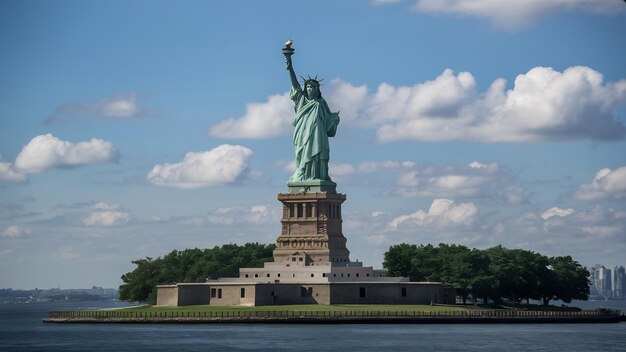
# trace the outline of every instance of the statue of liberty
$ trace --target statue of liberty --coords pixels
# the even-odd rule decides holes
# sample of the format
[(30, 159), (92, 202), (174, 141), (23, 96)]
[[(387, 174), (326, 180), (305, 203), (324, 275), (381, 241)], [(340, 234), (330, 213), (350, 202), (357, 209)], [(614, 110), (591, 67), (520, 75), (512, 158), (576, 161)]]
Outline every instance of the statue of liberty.
[(291, 57), (295, 50), (291, 48), (292, 42), (288, 41), (282, 51), (286, 58), (286, 66), (290, 76), (292, 87), (289, 94), (295, 105), (295, 115), (292, 123), (294, 127), (293, 138), (293, 143), (295, 151), (295, 158), (296, 170), (289, 180), (290, 183), (304, 181), (331, 181), (328, 172), (328, 165), (330, 154), (329, 142), (328, 137), (334, 137), (340, 120), (339, 113), (331, 112), (320, 91), (320, 82), (317, 77), (304, 80), (304, 91), (300, 85), (293, 68)]

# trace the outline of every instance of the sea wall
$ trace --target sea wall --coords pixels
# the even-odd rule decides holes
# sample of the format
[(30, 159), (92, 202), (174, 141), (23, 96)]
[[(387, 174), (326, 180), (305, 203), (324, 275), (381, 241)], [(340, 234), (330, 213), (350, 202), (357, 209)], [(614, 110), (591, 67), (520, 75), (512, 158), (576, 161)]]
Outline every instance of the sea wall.
[(386, 324), (414, 324), (433, 323), (437, 324), (514, 323), (526, 324), (547, 323), (616, 323), (624, 320), (624, 316), (618, 311), (605, 310), (585, 311), (522, 311), (500, 310), (438, 311), (278, 311), (173, 311), (166, 312), (144, 311), (121, 311), (73, 311), (51, 312), (48, 318), (43, 321), (47, 323), (186, 323), (190, 324), (207, 323), (274, 323), (353, 324), (375, 323)]

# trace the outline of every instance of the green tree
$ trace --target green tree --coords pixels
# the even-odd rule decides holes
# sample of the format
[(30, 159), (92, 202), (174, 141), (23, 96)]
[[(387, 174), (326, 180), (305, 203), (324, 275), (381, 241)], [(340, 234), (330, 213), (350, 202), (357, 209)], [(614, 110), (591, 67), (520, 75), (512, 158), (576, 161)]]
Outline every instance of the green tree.
[(267, 245), (255, 243), (247, 243), (242, 246), (231, 244), (209, 249), (186, 249), (182, 251), (174, 250), (161, 258), (153, 259), (148, 257), (131, 262), (137, 267), (132, 271), (121, 276), (124, 283), (120, 287), (120, 299), (132, 301), (146, 301), (151, 304), (156, 303), (156, 284), (173, 284), (179, 282), (203, 282), (208, 278), (214, 279), (222, 277), (229, 277), (238, 276), (239, 267), (262, 267), (264, 262), (272, 261), (272, 255), (275, 245)]
[(459, 245), (441, 243), (436, 248), (430, 244), (417, 246), (403, 243), (398, 245), (391, 246), (385, 254), (384, 266), (392, 276), (407, 276), (414, 281), (436, 281), (443, 282), (456, 289), (458, 295), (462, 298), (464, 303), (470, 294), (475, 298), (482, 298), (485, 304), (489, 298), (499, 303), (505, 298), (513, 302), (534, 299), (543, 299), (546, 305), (552, 299), (559, 299), (569, 302), (573, 299), (587, 299), (589, 293), (588, 280), (589, 272), (569, 257), (557, 257), (549, 258), (539, 253), (521, 249), (509, 249), (499, 246), (484, 250), (472, 249)]
[(589, 273), (587, 269), (574, 260), (569, 256), (561, 256), (559, 257), (553, 257), (549, 258), (549, 267), (550, 275), (542, 295), (543, 303), (546, 307), (551, 299), (559, 299), (569, 304), (573, 299), (588, 300), (589, 296)]
[(417, 249), (417, 245), (409, 245), (405, 243), (391, 246), (388, 251), (384, 253), (383, 267), (388, 271), (391, 276), (402, 276), (409, 277), (413, 280), (419, 280), (412, 271), (411, 261), (416, 254)]
[(485, 250), (490, 259), (488, 271), (490, 275), (494, 276), (498, 283), (496, 291), (492, 293), (492, 299), (498, 302), (507, 297), (512, 302), (518, 302), (524, 299), (537, 299), (541, 297), (540, 289), (542, 278), (547, 275), (547, 271), (548, 261), (546, 257), (540, 254), (525, 250), (519, 249), (508, 249), (501, 246), (497, 246)]

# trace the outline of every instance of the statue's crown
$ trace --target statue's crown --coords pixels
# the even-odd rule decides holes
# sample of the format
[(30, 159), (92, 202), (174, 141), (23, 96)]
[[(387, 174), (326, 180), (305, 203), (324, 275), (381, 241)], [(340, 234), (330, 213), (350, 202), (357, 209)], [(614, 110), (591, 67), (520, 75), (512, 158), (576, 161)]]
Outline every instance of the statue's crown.
[(304, 83), (308, 81), (313, 81), (317, 83), (319, 85), (321, 85), (321, 82), (325, 79), (318, 79), (318, 76), (312, 77), (309, 75), (307, 75), (308, 78), (301, 76), (300, 77)]

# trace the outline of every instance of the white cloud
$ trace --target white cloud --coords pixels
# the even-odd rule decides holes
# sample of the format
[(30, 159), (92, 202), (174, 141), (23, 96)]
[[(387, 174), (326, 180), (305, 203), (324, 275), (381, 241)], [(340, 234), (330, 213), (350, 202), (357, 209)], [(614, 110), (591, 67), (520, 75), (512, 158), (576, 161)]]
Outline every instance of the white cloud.
[(626, 197), (626, 165), (613, 170), (606, 168), (599, 170), (590, 184), (580, 185), (574, 195), (577, 199), (588, 200), (611, 199), (609, 198), (617, 199)]
[(213, 136), (228, 138), (271, 138), (283, 134), (291, 129), (293, 116), (293, 103), (290, 99), (288, 93), (280, 95), (272, 95), (263, 103), (247, 103), (245, 115), (236, 119), (231, 119), (225, 120), (209, 128), (209, 134)]
[(540, 215), (540, 217), (544, 220), (546, 220), (555, 216), (557, 216), (563, 218), (571, 215), (575, 212), (574, 209), (570, 208), (564, 209), (558, 207), (554, 207), (547, 210)]
[(28, 181), (26, 175), (15, 170), (13, 164), (9, 162), (4, 162), (1, 153), (0, 155), (0, 182), (16, 182), (14, 183), (24, 182)]
[(625, 11), (623, 1), (619, 0), (528, 0), (521, 1), (515, 0), (417, 0), (412, 9), (416, 11), (432, 14), (449, 14), (464, 17), (488, 18), (498, 28), (513, 30), (529, 26), (541, 18), (558, 12), (577, 11), (604, 14), (612, 14)]
[[(429, 94), (432, 105), (428, 108), (410, 108), (409, 102), (417, 98), (409, 93), (411, 87), (380, 88), (373, 98), (376, 108), (369, 117), (380, 124), (377, 133), (380, 142), (391, 142), (401, 140), (425, 140), (429, 141), (464, 140), (487, 142), (523, 142), (548, 140), (555, 141), (584, 139), (599, 140), (612, 140), (623, 139), (626, 135), (626, 128), (615, 116), (613, 110), (626, 99), (626, 80), (604, 84), (602, 74), (587, 67), (578, 66), (568, 68), (562, 73), (546, 67), (536, 67), (525, 74), (517, 75), (513, 89), (505, 91), (505, 79), (495, 80), (485, 94), (477, 95), (459, 88), (454, 99), (448, 91), (443, 98), (437, 96), (442, 93), (438, 89)], [(447, 81), (461, 81), (460, 75), (455, 79), (444, 71)], [(475, 85), (456, 83), (460, 86), (472, 91)], [(382, 94), (381, 90), (388, 90), (388, 94)], [(474, 81), (465, 77), (466, 82)]]
[(100, 163), (112, 162), (117, 160), (120, 157), (118, 152), (111, 142), (95, 138), (85, 142), (73, 143), (61, 140), (51, 134), (35, 136), (21, 151), (16, 158), (13, 167), (16, 172), (25, 173), (38, 173), (51, 168), (76, 167)]
[(328, 86), (322, 87), (324, 97), (327, 101), (331, 110), (340, 112), (341, 124), (351, 123), (359, 123), (361, 111), (360, 110), (366, 100), (367, 94), (367, 86), (365, 85), (355, 86), (340, 79), (333, 79)]
[(2, 232), (2, 236), (7, 237), (19, 237), (25, 234), (31, 234), (32, 230), (17, 225), (13, 225), (8, 227)]
[(472, 203), (461, 203), (456, 206), (454, 200), (444, 199), (434, 199), (427, 213), (421, 210), (414, 213), (397, 217), (388, 224), (389, 228), (394, 230), (405, 226), (434, 226), (440, 228), (458, 227), (459, 226), (469, 227), (473, 225), (477, 218), (478, 212), (478, 208)]
[(117, 226), (127, 224), (132, 218), (130, 212), (124, 210), (119, 204), (98, 203), (93, 206), (93, 209), (88, 216), (82, 219), (82, 224), (89, 226)]
[(113, 119), (126, 119), (153, 114), (146, 109), (140, 106), (138, 94), (134, 93), (125, 93), (117, 95), (103, 97), (98, 102), (88, 102), (68, 103), (61, 105), (55, 109), (54, 113), (46, 119), (46, 123), (51, 123), (63, 120), (90, 117), (97, 117)]
[(226, 185), (235, 183), (244, 177), (248, 172), (248, 166), (249, 160), (253, 153), (250, 149), (242, 146), (225, 144), (204, 152), (191, 152), (187, 153), (182, 162), (171, 164), (167, 163), (155, 165), (147, 176), (147, 180), (151, 183), (158, 186), (167, 186), (185, 189), (192, 189), (201, 187)]
[(395, 87), (386, 83), (381, 84), (375, 93), (367, 99), (367, 104), (364, 109), (365, 115), (372, 124), (384, 124), (390, 121), (408, 121), (420, 116), (440, 120), (444, 128), (447, 119), (458, 116), (463, 108), (471, 102), (475, 94), (476, 83), (474, 78), (469, 72), (462, 72), (455, 76), (452, 70), (447, 69), (434, 80), (417, 84), (411, 87)]
[[(356, 86), (338, 79), (332, 80), (324, 95), (333, 111), (341, 110), (342, 124), (377, 129), (377, 141), (385, 143), (403, 140), (437, 141), (462, 140), (490, 143), (503, 142), (561, 141), (586, 139), (591, 140), (618, 140), (626, 138), (626, 126), (618, 120), (614, 112), (626, 99), (626, 80), (604, 83), (602, 74), (588, 67), (576, 66), (560, 72), (548, 67), (536, 67), (516, 77), (513, 88), (507, 90), (505, 79), (496, 79), (485, 93), (477, 92), (476, 81), (470, 72), (453, 73), (449, 68), (433, 80), (411, 86), (396, 87), (387, 83), (380, 84), (375, 92), (368, 92), (366, 85)], [(237, 138), (267, 138), (290, 132), (293, 115), (293, 104), (286, 94), (271, 96), (265, 103), (249, 104), (245, 115), (238, 119), (225, 120), (210, 128), (210, 134), (222, 137)]]

